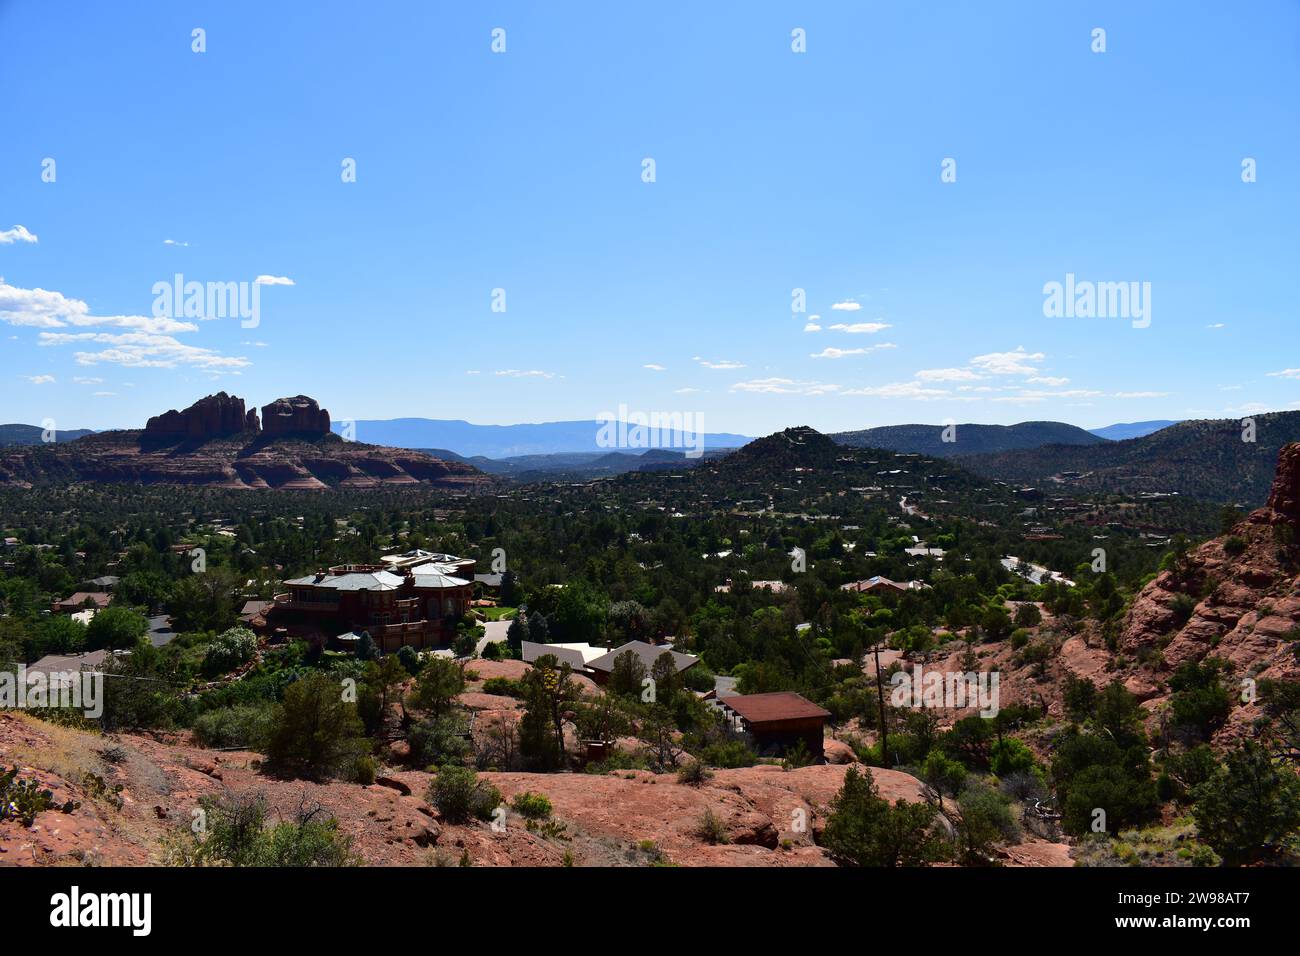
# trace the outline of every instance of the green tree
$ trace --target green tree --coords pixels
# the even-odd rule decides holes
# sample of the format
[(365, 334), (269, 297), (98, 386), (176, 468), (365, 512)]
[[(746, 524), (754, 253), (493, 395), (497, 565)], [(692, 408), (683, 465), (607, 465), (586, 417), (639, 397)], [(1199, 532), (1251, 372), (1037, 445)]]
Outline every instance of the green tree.
[(133, 648), (139, 640), (148, 630), (148, 621), (144, 616), (127, 607), (114, 605), (96, 613), (86, 629), (86, 645), (91, 649), (111, 649), (116, 650)]
[(1292, 769), (1276, 764), (1266, 749), (1254, 741), (1246, 741), (1244, 745), (1229, 753), (1224, 764), (1206, 781), (1193, 790), (1193, 813), (1201, 839), (1207, 843), (1231, 866), (1263, 858), (1300, 828), (1300, 781)]
[(316, 780), (323, 780), (351, 769), (359, 757), (367, 752), (368, 746), (363, 736), (364, 728), (354, 703), (345, 699), (346, 688), (340, 681), (322, 673), (312, 673), (286, 687), (279, 718), (268, 745), (267, 761), (269, 770), (278, 774)]
[(915, 866), (943, 859), (948, 847), (935, 826), (937, 810), (928, 804), (900, 801), (893, 805), (879, 795), (871, 772), (868, 768), (861, 774), (852, 765), (846, 773), (843, 786), (831, 802), (830, 814), (823, 832), (822, 843), (836, 860), (844, 865), (882, 867)]
[(426, 663), (418, 675), (409, 699), (411, 706), (438, 715), (446, 713), (454, 700), (465, 689), (464, 671), (454, 660), (441, 657), (432, 657)]

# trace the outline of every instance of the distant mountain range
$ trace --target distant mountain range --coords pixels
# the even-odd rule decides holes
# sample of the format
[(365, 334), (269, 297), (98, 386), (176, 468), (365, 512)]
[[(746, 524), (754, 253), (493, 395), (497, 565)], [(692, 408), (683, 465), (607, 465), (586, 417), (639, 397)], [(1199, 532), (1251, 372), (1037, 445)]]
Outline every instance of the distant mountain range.
[(831, 434), (831, 438), (845, 446), (880, 448), (896, 452), (917, 453), (939, 458), (957, 458), (979, 454), (1035, 448), (1051, 444), (1089, 446), (1104, 443), (1106, 438), (1062, 422), (1036, 421), (1012, 425), (956, 424), (951, 426), (916, 424), (888, 426)]
[(1119, 423), (1101, 428), (1089, 430), (1091, 434), (1113, 441), (1118, 441), (1143, 437), (1178, 423), (1172, 420), (1153, 420), (1133, 423)]
[(1257, 506), (1266, 500), (1283, 444), (1300, 440), (1300, 411), (1257, 414), (1246, 421), (1253, 423), (1253, 433), (1238, 419), (1182, 421), (1138, 438), (1088, 446), (1054, 445), (966, 457), (961, 465), (979, 474), (1005, 482), (1093, 492), (1150, 493), (1176, 493), (1210, 501)]
[[(0, 447), (34, 445), (45, 444), (43, 436), (45, 431), (41, 426), (22, 424), (0, 424)], [(93, 434), (92, 430), (82, 429), (73, 430), (59, 430), (55, 432), (54, 437), (55, 442), (67, 442), (88, 434)]]
[(519, 482), (587, 480), (638, 471), (674, 470), (693, 467), (701, 462), (724, 456), (733, 449), (716, 449), (707, 451), (697, 458), (687, 458), (683, 452), (666, 449), (651, 449), (644, 452), (586, 452), (528, 455), (497, 459), (484, 456), (465, 457), (446, 449), (417, 449), (438, 459), (467, 463), (487, 474), (509, 478)]
[[(436, 420), (420, 418), (400, 418), (385, 420), (358, 420), (353, 423), (355, 440), (375, 444), (414, 449), (452, 449), (461, 457), (469, 459), (479, 456), (495, 459), (516, 458), (521, 456), (587, 452), (601, 455), (624, 450), (601, 445), (599, 441), (602, 425), (593, 420), (504, 425), (479, 425), (460, 420)], [(693, 434), (664, 429), (650, 446), (682, 451), (695, 443)], [(750, 441), (748, 436), (725, 433), (706, 433), (703, 437), (703, 449), (736, 448)], [(342, 435), (349, 422), (335, 422), (333, 430)], [(627, 454), (636, 454), (642, 449), (630, 449)]]

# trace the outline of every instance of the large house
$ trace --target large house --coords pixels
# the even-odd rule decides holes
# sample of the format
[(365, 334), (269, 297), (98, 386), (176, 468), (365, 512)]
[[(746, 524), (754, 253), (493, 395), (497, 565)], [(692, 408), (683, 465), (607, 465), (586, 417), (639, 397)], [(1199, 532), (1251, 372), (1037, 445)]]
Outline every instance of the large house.
[(268, 627), (349, 646), (367, 633), (378, 648), (385, 653), (407, 646), (421, 649), (447, 645), (455, 635), (455, 622), (468, 610), (472, 595), (473, 559), (413, 550), (404, 554), (383, 556), (380, 564), (338, 566), (283, 583), (289, 591), (275, 596), (273, 605), (264, 612)]

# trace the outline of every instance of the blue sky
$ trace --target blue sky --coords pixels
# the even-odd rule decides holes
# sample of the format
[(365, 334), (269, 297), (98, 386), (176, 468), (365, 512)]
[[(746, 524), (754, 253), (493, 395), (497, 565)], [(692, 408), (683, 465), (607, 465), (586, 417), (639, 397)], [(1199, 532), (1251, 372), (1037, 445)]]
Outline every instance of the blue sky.
[[(118, 5), (0, 0), (0, 348), (0, 420), (82, 427), (139, 427), (148, 416), (223, 388), (261, 405), (281, 395), (312, 394), (338, 419), (418, 416), (490, 423), (583, 419), (617, 408), (698, 413), (708, 430), (763, 434), (794, 423), (834, 430), (902, 422), (1064, 420), (1091, 427), (1118, 421), (1213, 416), (1300, 407), (1300, 308), (1300, 3), (1264, 0), (1244, 15), (1226, 3), (763, 3), (618, 5), (565, 3), (137, 3)], [(156, 317), (153, 286), (178, 274), (203, 284), (267, 278), (256, 329), (229, 318)], [(1070, 274), (1087, 281), (1151, 283), (1149, 327), (1125, 318), (1046, 317), (1043, 286)], [(807, 312), (792, 313), (792, 289), (805, 289)], [(1242, 182), (1242, 159), (1256, 161), (1257, 182)], [(192, 52), (193, 28), (206, 30), (206, 53)], [(505, 29), (506, 52), (492, 53), (492, 29)], [(806, 30), (806, 53), (791, 51), (793, 29)], [(356, 160), (356, 182), (341, 182), (344, 158)], [(956, 160), (956, 182), (940, 181), (944, 159)], [(1094, 28), (1105, 29), (1106, 52), (1092, 52)], [(505, 312), (492, 311), (493, 289), (505, 289)], [(655, 160), (655, 182), (642, 181), (645, 158)], [(55, 181), (42, 181), (44, 159), (55, 160)]]

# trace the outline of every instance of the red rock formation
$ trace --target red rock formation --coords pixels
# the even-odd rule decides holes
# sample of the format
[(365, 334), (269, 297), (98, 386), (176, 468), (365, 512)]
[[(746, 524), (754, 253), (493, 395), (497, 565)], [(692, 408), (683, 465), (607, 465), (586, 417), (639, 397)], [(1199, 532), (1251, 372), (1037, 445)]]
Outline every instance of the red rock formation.
[(316, 400), (306, 396), (300, 395), (288, 398), (280, 398), (262, 408), (263, 432), (269, 436), (289, 435), (306, 436), (322, 436), (330, 433), (330, 419), (328, 411), (320, 407)]
[(251, 419), (245, 414), (245, 400), (222, 392), (201, 399), (182, 411), (172, 410), (148, 420), (145, 430), (145, 436), (151, 438), (165, 438), (204, 439), (239, 433), (249, 429), (250, 420), (256, 427), (256, 411), (252, 413)]
[(1251, 520), (1256, 523), (1287, 524), (1300, 528), (1300, 443), (1291, 443), (1281, 449), (1275, 477), (1266, 506), (1251, 515)]

